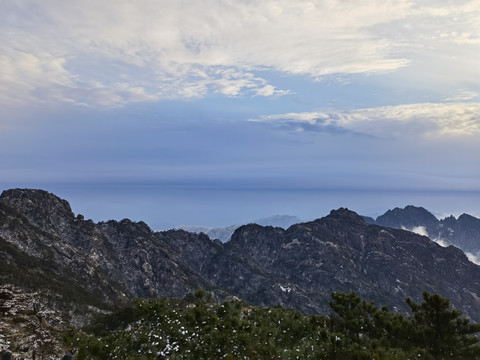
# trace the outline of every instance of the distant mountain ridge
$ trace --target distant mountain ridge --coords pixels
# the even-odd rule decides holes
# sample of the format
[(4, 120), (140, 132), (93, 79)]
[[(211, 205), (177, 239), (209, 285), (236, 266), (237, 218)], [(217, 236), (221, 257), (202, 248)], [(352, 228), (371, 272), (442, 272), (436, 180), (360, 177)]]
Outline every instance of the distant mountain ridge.
[[(443, 246), (453, 245), (459, 248), (466, 253), (471, 260), (480, 263), (480, 219), (465, 213), (456, 218), (452, 215), (443, 219), (439, 219), (425, 208), (409, 205), (403, 208), (395, 208), (387, 211), (375, 219), (367, 216), (362, 216), (363, 220), (370, 224), (374, 224), (392, 228), (408, 230), (423, 235), (427, 236)], [(224, 243), (229, 241), (235, 231), (241, 225), (233, 225), (226, 227), (211, 228), (207, 227), (183, 225), (177, 228), (196, 233), (204, 233), (212, 239), (217, 239)], [(302, 221), (297, 216), (283, 215), (277, 215), (270, 217), (256, 220), (252, 222), (261, 225), (279, 227), (285, 229)]]
[(439, 220), (430, 212), (424, 208), (410, 205), (403, 208), (395, 208), (376, 218), (376, 220), (366, 218), (366, 221), (370, 223), (388, 227), (413, 231), (429, 237), (433, 240), (445, 246), (453, 245), (461, 249), (471, 256), (480, 258), (480, 219), (464, 213), (457, 218), (450, 216)]
[[(224, 243), (229, 241), (235, 230), (242, 225), (232, 225), (225, 227), (210, 227), (202, 226), (183, 225), (176, 228), (178, 229), (182, 229), (186, 231), (193, 232), (198, 234), (203, 233), (207, 235), (212, 239), (217, 239)], [(292, 225), (302, 222), (298, 217), (289, 215), (275, 215), (273, 216), (267, 217), (255, 220), (250, 223), (258, 224), (263, 226), (267, 226), (280, 227), (286, 229)]]
[(297, 309), (308, 314), (329, 312), (330, 293), (334, 291), (355, 292), (365, 298), (399, 311), (408, 311), (403, 298), (409, 296), (418, 301), (423, 290), (450, 298), (453, 305), (461, 309), (474, 320), (480, 321), (480, 267), (469, 261), (463, 252), (453, 246), (442, 247), (426, 237), (408, 231), (369, 224), (359, 215), (345, 208), (334, 210), (327, 216), (313, 221), (296, 224), (286, 228), (248, 224), (237, 228), (227, 244), (211, 240), (207, 235), (178, 230), (154, 232), (144, 223), (127, 220), (95, 223), (73, 213), (67, 201), (43, 190), (14, 189), (4, 191), (0, 197), (0, 285), (7, 284), (30, 292), (39, 291), (44, 305), (58, 309), (69, 309), (66, 316), (78, 323), (88, 321), (88, 317), (82, 319), (82, 313), (108, 310), (113, 305), (126, 302), (133, 298), (182, 297), (200, 287), (210, 292), (218, 299), (237, 297), (256, 305), (279, 305)]

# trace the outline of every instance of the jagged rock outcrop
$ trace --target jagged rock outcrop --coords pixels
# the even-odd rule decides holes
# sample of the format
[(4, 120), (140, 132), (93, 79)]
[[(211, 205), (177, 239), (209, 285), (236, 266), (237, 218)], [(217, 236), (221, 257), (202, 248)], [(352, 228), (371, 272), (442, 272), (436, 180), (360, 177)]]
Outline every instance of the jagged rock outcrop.
[(480, 219), (467, 214), (462, 214), (456, 219), (452, 216), (440, 220), (440, 226), (438, 238), (447, 240), (450, 243), (457, 246), (465, 251), (480, 255)]
[(426, 232), (430, 238), (445, 244), (450, 244), (456, 246), (466, 252), (480, 255), (480, 219), (467, 214), (462, 214), (457, 218), (450, 216), (440, 220), (438, 219), (426, 209), (409, 205), (404, 208), (396, 208), (388, 211), (384, 214), (369, 222), (375, 224), (388, 227), (411, 230), (415, 231)]
[[(99, 258), (111, 258), (111, 246), (104, 241), (94, 222), (75, 219), (67, 202), (40, 190), (13, 190), (3, 193), (0, 199), (0, 256), (4, 259), (0, 264), (0, 278), (3, 283), (11, 283), (31, 291), (41, 289), (52, 306), (63, 306), (73, 311), (72, 316), (85, 313), (83, 307), (77, 308), (77, 304), (102, 308), (107, 303), (116, 302), (131, 295), (122, 286), (111, 279), (99, 266)], [(115, 268), (115, 263), (110, 263), (110, 268)]]
[(134, 296), (145, 297), (171, 296), (182, 297), (201, 286), (218, 298), (236, 296), (258, 305), (281, 305), (298, 309), (306, 313), (327, 312), (331, 291), (354, 291), (365, 298), (406, 312), (404, 298), (409, 296), (418, 301), (424, 289), (449, 298), (453, 304), (475, 320), (480, 321), (480, 267), (470, 262), (463, 252), (454, 247), (443, 248), (428, 238), (411, 232), (367, 223), (364, 219), (348, 209), (338, 209), (323, 218), (310, 222), (293, 225), (287, 229), (251, 224), (239, 227), (228, 243), (214, 241), (204, 234), (195, 234), (180, 230), (154, 232), (144, 223), (127, 220), (103, 222), (96, 224), (72, 213), (69, 204), (52, 194), (39, 190), (9, 190), (0, 195), (0, 252), (8, 261), (8, 266), (0, 268), (0, 281), (33, 290), (35, 285), (20, 277), (11, 276), (11, 270), (44, 276), (59, 286), (39, 285), (51, 294), (53, 306), (63, 297), (62, 288), (67, 288), (65, 277), (75, 286), (68, 291), (77, 294), (80, 288), (84, 290), (84, 304), (102, 310), (102, 304), (88, 303), (96, 296), (105, 306), (128, 300)]
[(375, 223), (382, 226), (395, 228), (412, 230), (417, 227), (423, 227), (428, 233), (431, 236), (438, 233), (439, 229), (439, 221), (435, 216), (425, 209), (421, 207), (417, 207), (409, 205), (402, 209), (400, 208), (394, 208), (393, 210), (389, 210), (384, 214), (378, 217), (377, 218)]
[(196, 279), (188, 267), (180, 265), (171, 260), (172, 256), (158, 239), (156, 234), (143, 222), (136, 223), (127, 219), (96, 224), (74, 216), (67, 202), (42, 190), (17, 189), (4, 192), (0, 198), (0, 243), (2, 238), (15, 247), (15, 251), (31, 256), (38, 262), (46, 262), (55, 269), (54, 274), (58, 277), (66, 275), (75, 283), (95, 294), (100, 294), (105, 303), (116, 303), (133, 297), (182, 296), (203, 284), (203, 279)]
[[(122, 284), (134, 295), (146, 298), (164, 296), (182, 297), (200, 287), (209, 287), (207, 282), (193, 269), (194, 260), (186, 261), (179, 249), (178, 244), (185, 243), (185, 250), (200, 262), (202, 255), (200, 243), (206, 243), (210, 247), (216, 245), (205, 235), (198, 235), (179, 230), (155, 233), (143, 222), (136, 223), (125, 219), (120, 222), (113, 221), (97, 224), (115, 250), (114, 259), (118, 271), (110, 274), (115, 280)], [(104, 266), (108, 268), (108, 264)]]

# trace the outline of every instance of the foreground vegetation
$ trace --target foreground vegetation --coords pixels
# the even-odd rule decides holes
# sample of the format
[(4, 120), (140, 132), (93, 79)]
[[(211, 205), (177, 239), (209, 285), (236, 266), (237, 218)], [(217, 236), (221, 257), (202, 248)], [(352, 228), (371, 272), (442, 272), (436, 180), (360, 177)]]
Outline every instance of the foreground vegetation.
[(423, 302), (419, 305), (410, 299), (406, 300), (412, 311), (411, 315), (406, 316), (377, 307), (374, 303), (365, 301), (353, 293), (334, 293), (330, 304), (334, 312), (331, 316), (317, 315), (305, 316), (294, 310), (277, 307), (252, 307), (240, 301), (229, 301), (214, 304), (202, 289), (198, 289), (195, 294), (184, 299), (137, 300), (134, 306), (103, 317), (81, 332), (72, 332), (64, 338), (70, 347), (79, 349), (75, 358), (82, 359), (337, 359), (347, 360), (410, 359), (480, 359), (479, 339), (474, 335), (480, 332), (480, 325), (461, 317), (461, 312), (450, 308), (448, 299), (435, 294), (423, 293)]

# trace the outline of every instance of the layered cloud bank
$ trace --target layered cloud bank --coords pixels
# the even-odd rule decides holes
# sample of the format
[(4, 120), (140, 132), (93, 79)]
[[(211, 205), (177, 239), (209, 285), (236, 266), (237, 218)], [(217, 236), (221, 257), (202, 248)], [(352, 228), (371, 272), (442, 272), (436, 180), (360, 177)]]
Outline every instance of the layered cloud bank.
[(475, 65), (480, 38), (480, 4), (475, 1), (462, 1), (449, 6), (427, 1), (387, 1), (371, 0), (359, 2), (347, 1), (254, 1), (212, 0), (199, 2), (177, 1), (145, 1), (132, 2), (127, 0), (75, 1), (43, 0), (2, 3), (0, 17), (0, 69), (0, 102), (6, 104), (31, 102), (68, 103), (85, 106), (121, 107), (129, 103), (198, 98), (215, 93), (229, 97), (248, 96), (281, 96), (289, 93), (291, 89), (279, 87), (268, 73), (273, 71), (288, 75), (304, 75), (315, 81), (332, 74), (375, 74), (413, 67), (408, 76), (412, 82), (418, 79), (419, 73), (432, 67), (437, 68), (436, 82), (471, 92), (469, 85), (479, 78)]
[(384, 138), (393, 138), (399, 135), (404, 135), (431, 137), (440, 137), (475, 136), (480, 134), (480, 103), (422, 103), (414, 104), (370, 108), (347, 111), (293, 113), (265, 115), (249, 121), (262, 122), (284, 126), (297, 131), (345, 131)]

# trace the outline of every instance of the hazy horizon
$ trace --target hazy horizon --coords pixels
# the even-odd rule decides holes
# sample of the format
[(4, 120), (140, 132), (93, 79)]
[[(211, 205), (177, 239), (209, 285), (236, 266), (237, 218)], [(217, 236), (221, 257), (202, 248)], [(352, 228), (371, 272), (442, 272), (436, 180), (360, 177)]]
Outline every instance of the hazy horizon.
[(390, 209), (412, 205), (426, 208), (439, 219), (452, 215), (456, 217), (465, 213), (479, 218), (477, 198), (480, 194), (476, 192), (400, 191), (364, 190), (352, 189), (348, 190), (292, 189), (288, 190), (260, 189), (165, 189), (154, 186), (125, 185), (114, 188), (104, 185), (92, 185), (86, 188), (84, 184), (44, 186), (28, 187), (46, 190), (68, 201), (74, 213), (84, 215), (86, 219), (91, 219), (96, 222), (127, 219), (134, 221), (142, 221), (157, 231), (170, 229), (183, 225), (218, 227), (246, 224), (255, 220), (276, 215), (285, 215), (296, 216), (303, 221), (310, 221), (328, 215), (331, 210), (346, 207), (361, 215), (375, 218)]
[(323, 216), (333, 208), (345, 206), (365, 215), (376, 215), (392, 207), (414, 204), (441, 214), (450, 212), (480, 214), (480, 23), (480, 1), (439, 2), (428, 0), (368, 0), (360, 2), (334, 1), (209, 0), (205, 2), (104, 0), (96, 1), (25, 0), (0, 2), (0, 188), (21, 187), (43, 188), (69, 200), (76, 211), (98, 220), (127, 217), (146, 221), (155, 229), (183, 224), (219, 226), (282, 213), (306, 218)]

